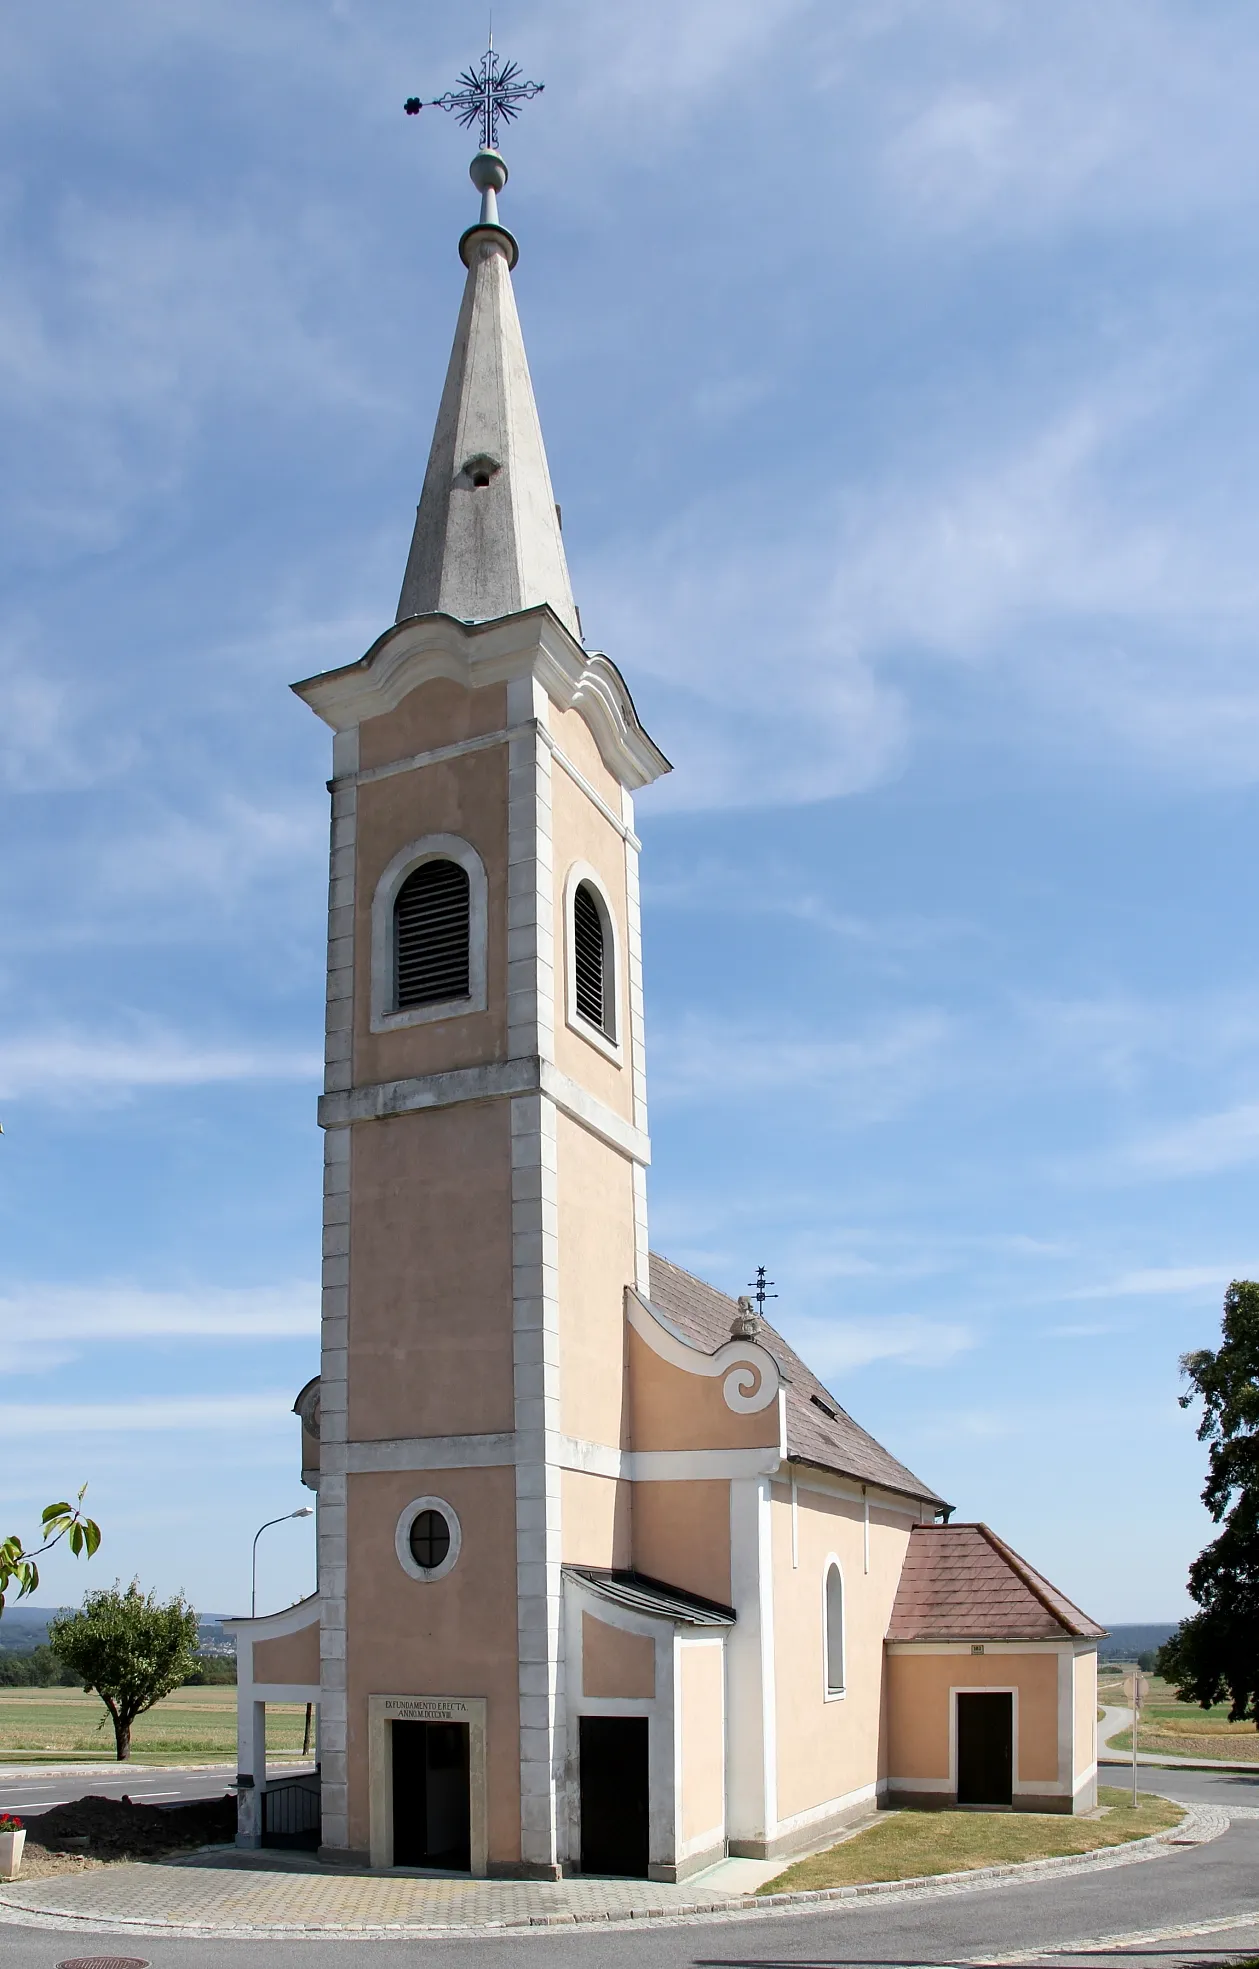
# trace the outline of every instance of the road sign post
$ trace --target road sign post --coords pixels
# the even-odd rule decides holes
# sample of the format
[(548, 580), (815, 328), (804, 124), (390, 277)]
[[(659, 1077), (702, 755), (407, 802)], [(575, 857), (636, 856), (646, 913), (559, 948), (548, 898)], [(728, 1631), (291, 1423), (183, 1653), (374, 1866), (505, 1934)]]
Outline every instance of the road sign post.
[(1123, 1688), (1132, 1710), (1132, 1805), (1135, 1810), (1138, 1803), (1138, 1731), (1140, 1710), (1148, 1696), (1150, 1684), (1148, 1678), (1135, 1669), (1123, 1682)]

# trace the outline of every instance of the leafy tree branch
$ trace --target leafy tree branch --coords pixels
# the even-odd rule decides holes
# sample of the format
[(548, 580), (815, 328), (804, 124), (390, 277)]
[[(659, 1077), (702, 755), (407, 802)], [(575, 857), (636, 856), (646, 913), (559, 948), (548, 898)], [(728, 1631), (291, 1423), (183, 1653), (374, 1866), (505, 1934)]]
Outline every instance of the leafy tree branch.
[(63, 1501), (47, 1505), (41, 1515), (40, 1543), (28, 1549), (17, 1534), (0, 1541), (0, 1614), (11, 1587), (17, 1585), (16, 1599), (26, 1598), (37, 1589), (39, 1581), (37, 1560), (65, 1539), (74, 1556), (93, 1556), (100, 1544), (101, 1534), (98, 1525), (84, 1514), (81, 1508), (87, 1485), (78, 1491), (76, 1505)]

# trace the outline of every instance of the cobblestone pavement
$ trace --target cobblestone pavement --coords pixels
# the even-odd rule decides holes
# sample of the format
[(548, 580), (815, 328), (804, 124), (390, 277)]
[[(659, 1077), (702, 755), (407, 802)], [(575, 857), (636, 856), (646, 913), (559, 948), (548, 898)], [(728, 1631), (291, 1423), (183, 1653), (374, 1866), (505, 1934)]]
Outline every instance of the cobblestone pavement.
[(630, 1880), (575, 1878), (554, 1882), (476, 1880), (284, 1865), (269, 1854), (264, 1860), (206, 1857), (197, 1862), (135, 1864), (0, 1887), (0, 1914), (21, 1910), (108, 1922), (112, 1920), (213, 1929), (468, 1928), (565, 1924), (592, 1919), (624, 1920), (698, 1909), (726, 1908), (745, 1892)]
[(1088, 1855), (991, 1869), (928, 1881), (755, 1899), (752, 1890), (776, 1869), (773, 1864), (729, 1860), (681, 1885), (584, 1877), (548, 1882), (481, 1880), (324, 1867), (303, 1858), (216, 1850), (165, 1863), (126, 1865), (0, 1887), (0, 1921), (223, 1936), (446, 1934), (709, 1917), (873, 1896), (902, 1899), (915, 1894), (952, 1895), (1022, 1879), (1097, 1871), (1170, 1855), (1170, 1845), (1199, 1845), (1215, 1839), (1228, 1828), (1226, 1812), (1199, 1804), (1173, 1833)]

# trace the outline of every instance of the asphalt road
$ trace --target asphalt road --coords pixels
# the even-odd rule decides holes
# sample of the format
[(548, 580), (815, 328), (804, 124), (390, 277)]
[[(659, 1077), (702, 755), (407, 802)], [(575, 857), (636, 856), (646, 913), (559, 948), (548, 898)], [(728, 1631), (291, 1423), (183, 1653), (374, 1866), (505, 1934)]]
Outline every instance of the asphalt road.
[[(800, 1914), (764, 1914), (671, 1926), (656, 1922), (626, 1929), (584, 1929), (462, 1941), (299, 1940), (218, 1941), (141, 1938), (106, 1932), (53, 1932), (0, 1925), (0, 1962), (4, 1969), (47, 1969), (84, 1955), (140, 1958), (157, 1969), (366, 1969), (411, 1969), (436, 1957), (448, 1958), (455, 1969), (526, 1969), (542, 1951), (548, 1969), (933, 1969), (934, 1965), (977, 1963), (1018, 1953), (1023, 1964), (1046, 1963), (1052, 1969), (1085, 1969), (1072, 1955), (1091, 1944), (1087, 1969), (1211, 1969), (1259, 1951), (1259, 1817), (1234, 1824), (1225, 1835), (1203, 1847), (1175, 1850), (1156, 1860), (1115, 1869), (918, 1900), (842, 1904)], [(1139, 1777), (1143, 1789), (1259, 1811), (1259, 1775), (1145, 1771)], [(1123, 1949), (1115, 1940), (1197, 1923), (1229, 1924), (1203, 1936), (1159, 1939)]]
[[(85, 1775), (84, 1771), (0, 1778), (0, 1809), (32, 1818), (56, 1805), (88, 1795), (119, 1797), (125, 1794), (137, 1802), (168, 1805), (221, 1796), (236, 1776), (235, 1764), (196, 1769), (108, 1765)], [(269, 1773), (273, 1778), (311, 1768), (309, 1764), (269, 1765)]]

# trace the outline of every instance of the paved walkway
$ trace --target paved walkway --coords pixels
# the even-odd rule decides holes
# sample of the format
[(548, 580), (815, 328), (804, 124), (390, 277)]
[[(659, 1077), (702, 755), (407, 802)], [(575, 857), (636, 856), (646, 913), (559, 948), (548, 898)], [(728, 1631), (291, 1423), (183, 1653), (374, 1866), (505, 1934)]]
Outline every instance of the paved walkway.
[(1167, 1856), (1173, 1846), (1201, 1845), (1228, 1830), (1227, 1813), (1203, 1804), (1169, 1834), (1088, 1855), (997, 1868), (914, 1883), (893, 1883), (757, 1899), (753, 1890), (783, 1864), (727, 1860), (681, 1885), (584, 1877), (552, 1882), (499, 1881), (325, 1867), (304, 1858), (218, 1849), (176, 1861), (97, 1869), (0, 1887), (0, 1920), (149, 1934), (177, 1932), (228, 1939), (255, 1936), (363, 1936), (434, 1935), (726, 1915), (880, 1896), (902, 1899), (915, 1893), (944, 1894), (1023, 1879), (1086, 1872)]

